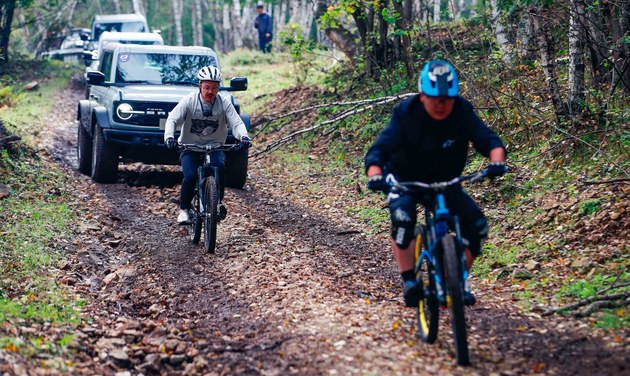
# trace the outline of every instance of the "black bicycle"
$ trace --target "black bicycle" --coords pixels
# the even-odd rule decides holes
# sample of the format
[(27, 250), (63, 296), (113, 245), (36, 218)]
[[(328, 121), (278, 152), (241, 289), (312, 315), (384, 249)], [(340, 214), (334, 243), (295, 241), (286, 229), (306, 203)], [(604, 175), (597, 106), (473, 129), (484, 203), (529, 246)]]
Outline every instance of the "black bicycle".
[(200, 242), (202, 226), (204, 230), (204, 250), (209, 253), (214, 253), (216, 245), (217, 229), (217, 224), (222, 220), (220, 211), (221, 205), (218, 182), (219, 176), (219, 172), (217, 168), (213, 168), (209, 165), (211, 160), (210, 153), (213, 151), (234, 151), (242, 148), (240, 143), (233, 144), (213, 145), (180, 144), (179, 146), (182, 151), (186, 150), (204, 154), (204, 162), (198, 169), (198, 180), (194, 192), (191, 209), (190, 228), (190, 238), (193, 244), (197, 244)]
[(458, 365), (470, 365), (464, 306), (473, 303), (470, 299), (464, 244), (461, 235), (458, 216), (452, 214), (446, 204), (445, 192), (450, 189), (459, 189), (460, 182), (469, 181), (479, 181), (487, 177), (487, 169), (479, 172), (459, 177), (446, 182), (427, 183), (419, 182), (389, 182), (392, 192), (406, 191), (429, 199), (424, 211), (425, 217), (425, 225), (418, 225), (416, 229), (415, 271), (417, 280), (423, 285), (424, 295), (417, 306), (417, 315), (420, 338), (425, 342), (434, 343), (437, 338), (440, 307), (449, 308), (451, 316), (451, 321), (457, 361)]

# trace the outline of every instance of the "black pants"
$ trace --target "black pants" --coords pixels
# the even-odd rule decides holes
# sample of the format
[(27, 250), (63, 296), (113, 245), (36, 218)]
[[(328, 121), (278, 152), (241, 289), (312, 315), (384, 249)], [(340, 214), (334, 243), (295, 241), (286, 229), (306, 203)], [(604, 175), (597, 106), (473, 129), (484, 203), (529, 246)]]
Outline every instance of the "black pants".
[[(447, 191), (445, 195), (446, 204), (452, 215), (457, 215), (459, 218), (461, 233), (462, 237), (467, 240), (472, 254), (476, 257), (480, 254), (482, 243), (487, 236), (488, 231), (487, 220), (479, 207), (467, 193), (460, 186)], [(418, 204), (427, 205), (433, 209), (433, 202), (432, 197), (428, 196), (419, 197), (417, 194), (406, 193), (404, 192), (396, 196), (389, 194), (388, 199), (389, 209), (393, 227), (401, 226), (410, 229), (414, 227), (417, 221), (417, 217), (416, 208)]]

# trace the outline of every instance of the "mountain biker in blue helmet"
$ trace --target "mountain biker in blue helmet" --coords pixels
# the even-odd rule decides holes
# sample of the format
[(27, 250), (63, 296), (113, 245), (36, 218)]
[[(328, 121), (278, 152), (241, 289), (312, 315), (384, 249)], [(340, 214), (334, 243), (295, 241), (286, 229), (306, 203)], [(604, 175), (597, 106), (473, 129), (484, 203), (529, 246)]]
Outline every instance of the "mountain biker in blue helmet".
[[(450, 180), (461, 175), (466, 164), (469, 143), (473, 145), (476, 151), (489, 158), (488, 177), (497, 177), (506, 172), (505, 163), (506, 151), (501, 140), (496, 133), (489, 129), (475, 113), (471, 103), (459, 96), (458, 76), (454, 68), (447, 61), (435, 60), (426, 63), (421, 71), (418, 82), (419, 94), (410, 97), (395, 108), (389, 123), (379, 135), (365, 156), (365, 170), (368, 177), (368, 189), (387, 192), (386, 176), (391, 174), (397, 181), (420, 181), (429, 183)], [(403, 294), (406, 307), (416, 307), (422, 296), (422, 285), (416, 281), (414, 269), (414, 253), (415, 247), (414, 228), (417, 220), (416, 211), (420, 198), (403, 192), (394, 194), (389, 193), (387, 197), (392, 226), (392, 249), (403, 279)], [(447, 205), (460, 219), (461, 231), (467, 245), (465, 253), (467, 266), (469, 270), (475, 258), (480, 254), (483, 242), (488, 235), (488, 224), (480, 208), (462, 188), (458, 187), (446, 194)], [(466, 304), (474, 304), (475, 298), (471, 291), (465, 291)]]

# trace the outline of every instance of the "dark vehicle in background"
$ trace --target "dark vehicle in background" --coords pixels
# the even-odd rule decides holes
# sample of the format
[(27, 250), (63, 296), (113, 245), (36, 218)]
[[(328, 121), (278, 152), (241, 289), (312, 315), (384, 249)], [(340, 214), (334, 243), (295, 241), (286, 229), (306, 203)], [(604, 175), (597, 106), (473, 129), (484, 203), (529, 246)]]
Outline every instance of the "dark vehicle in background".
[(54, 59), (66, 62), (79, 62), (83, 60), (84, 44), (84, 39), (89, 35), (90, 30), (86, 28), (73, 28), (68, 31), (46, 38), (43, 44), (43, 51), (38, 56), (44, 59)]
[[(100, 51), (98, 70), (87, 72), (87, 80), (90, 87), (88, 99), (79, 101), (77, 117), (79, 121), (78, 134), (78, 167), (80, 172), (90, 176), (95, 182), (108, 183), (117, 181), (118, 166), (121, 161), (138, 162), (149, 164), (179, 164), (178, 152), (166, 148), (163, 139), (167, 115), (185, 95), (198, 90), (196, 74), (201, 67), (210, 65), (220, 68), (217, 54), (211, 48), (110, 43)], [(248, 162), (248, 148), (226, 153), (227, 175), (227, 187), (242, 188), (246, 183)], [(220, 88), (229, 91), (247, 90), (247, 78), (239, 77), (231, 79), (230, 86)], [(239, 104), (232, 98), (233, 103), (248, 130), (250, 126), (250, 117), (242, 112)], [(227, 142), (235, 144), (236, 140), (230, 133)], [(177, 128), (176, 137), (180, 134)]]

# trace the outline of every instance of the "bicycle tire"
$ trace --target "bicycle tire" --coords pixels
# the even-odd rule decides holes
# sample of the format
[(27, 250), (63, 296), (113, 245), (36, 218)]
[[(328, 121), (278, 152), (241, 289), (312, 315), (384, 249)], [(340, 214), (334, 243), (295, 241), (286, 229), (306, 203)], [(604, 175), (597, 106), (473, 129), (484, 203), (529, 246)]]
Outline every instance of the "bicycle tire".
[(190, 223), (190, 236), (192, 244), (198, 244), (201, 237), (202, 221), (200, 213), (201, 213), (201, 207), (199, 194), (199, 190), (196, 188), (193, 195)]
[(416, 273), (417, 280), (423, 284), (424, 294), (417, 308), (417, 318), (419, 334), (422, 341), (428, 343), (433, 343), (436, 341), (439, 327), (439, 304), (436, 296), (435, 281), (432, 277), (432, 266), (428, 257), (421, 256), (420, 264)]
[(465, 366), (470, 364), (467, 337), (465, 314), (464, 315), (463, 292), (464, 288), (463, 284), (462, 275), (460, 271), (461, 262), (457, 255), (456, 245), (454, 236), (451, 234), (446, 236), (442, 239), (442, 243), (444, 258), (444, 264), (446, 275), (447, 289), (450, 300), (449, 306), (451, 315), (451, 321), (455, 346), (457, 361), (459, 365)]
[(209, 176), (205, 179), (204, 190), (204, 203), (205, 207), (204, 226), (204, 248), (207, 253), (215, 253), (217, 231), (218, 213), (218, 194), (216, 184), (215, 176)]

